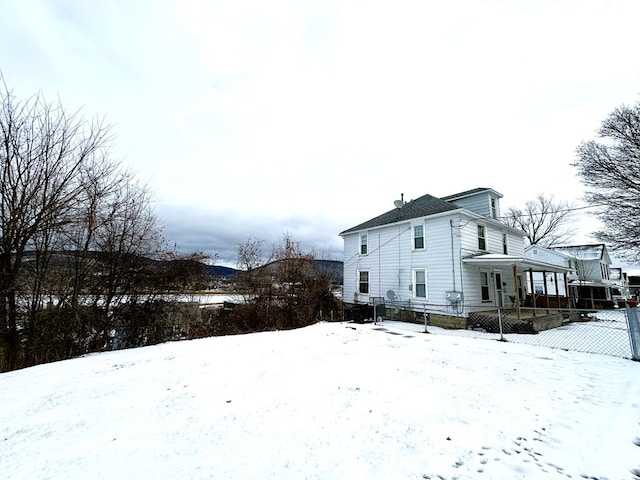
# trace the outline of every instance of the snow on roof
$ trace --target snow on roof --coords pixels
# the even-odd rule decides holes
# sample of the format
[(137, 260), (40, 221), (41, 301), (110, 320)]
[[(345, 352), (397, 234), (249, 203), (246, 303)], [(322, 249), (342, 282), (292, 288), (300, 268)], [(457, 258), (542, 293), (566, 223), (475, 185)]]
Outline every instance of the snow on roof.
[(589, 245), (579, 245), (565, 246), (551, 247), (551, 249), (567, 253), (577, 259), (582, 260), (599, 260), (603, 258), (605, 246), (604, 244), (593, 244)]

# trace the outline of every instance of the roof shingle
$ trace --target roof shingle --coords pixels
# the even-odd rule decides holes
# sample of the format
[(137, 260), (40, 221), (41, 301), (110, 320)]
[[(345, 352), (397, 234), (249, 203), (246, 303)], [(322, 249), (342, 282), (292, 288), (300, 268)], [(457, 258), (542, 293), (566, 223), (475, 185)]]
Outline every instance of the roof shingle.
[(406, 203), (401, 208), (396, 208), (360, 224), (343, 231), (339, 235), (343, 235), (361, 230), (404, 221), (415, 218), (423, 217), (445, 212), (459, 209), (460, 208), (446, 201), (428, 194), (427, 194), (416, 199)]

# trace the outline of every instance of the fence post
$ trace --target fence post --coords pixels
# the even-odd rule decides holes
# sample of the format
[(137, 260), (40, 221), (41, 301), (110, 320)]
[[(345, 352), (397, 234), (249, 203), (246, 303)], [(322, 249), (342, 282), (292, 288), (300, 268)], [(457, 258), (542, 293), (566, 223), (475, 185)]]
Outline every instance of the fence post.
[(501, 312), (502, 309), (499, 307), (497, 311), (498, 315), (499, 330), (500, 336), (500, 341), (506, 341), (503, 335), (503, 328)]
[(430, 333), (427, 328), (428, 320), (428, 315), (429, 315), (426, 310), (426, 305), (422, 308), (424, 308), (423, 312), (424, 322), (424, 332), (422, 333)]
[(633, 361), (640, 361), (640, 318), (638, 314), (638, 307), (632, 308), (627, 303), (626, 308), (626, 316), (629, 336), (632, 356)]

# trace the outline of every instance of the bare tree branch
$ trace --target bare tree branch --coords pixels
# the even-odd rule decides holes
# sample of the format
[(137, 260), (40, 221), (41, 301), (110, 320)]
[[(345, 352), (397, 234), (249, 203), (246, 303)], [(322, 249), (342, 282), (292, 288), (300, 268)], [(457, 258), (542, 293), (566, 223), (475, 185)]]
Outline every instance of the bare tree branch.
[(614, 110), (603, 122), (598, 132), (599, 140), (590, 140), (581, 143), (576, 149), (577, 159), (573, 164), (577, 169), (582, 182), (587, 188), (586, 201), (601, 207), (595, 214), (602, 222), (605, 228), (601, 231), (595, 233), (596, 238), (605, 243), (622, 258), (632, 261), (640, 260), (640, 221), (638, 215), (640, 204), (640, 101), (633, 106), (622, 106)]
[(572, 225), (575, 220), (573, 203), (563, 201), (555, 201), (553, 197), (540, 193), (535, 200), (527, 201), (522, 209), (512, 207), (507, 210), (505, 221), (508, 225), (523, 231), (529, 244), (547, 247), (566, 242), (572, 237), (573, 233)]

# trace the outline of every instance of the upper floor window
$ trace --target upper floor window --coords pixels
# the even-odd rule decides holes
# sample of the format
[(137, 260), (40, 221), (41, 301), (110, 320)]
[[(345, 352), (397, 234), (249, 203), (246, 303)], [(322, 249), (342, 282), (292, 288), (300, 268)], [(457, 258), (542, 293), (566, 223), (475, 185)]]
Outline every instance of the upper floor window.
[(601, 277), (604, 279), (608, 279), (610, 278), (608, 265), (601, 263)]
[(486, 233), (485, 226), (483, 225), (478, 225), (477, 228), (478, 242), (478, 246), (479, 250), (485, 251), (486, 249)]
[(415, 225), (413, 228), (413, 245), (414, 249), (424, 249), (425, 247), (424, 229), (424, 225)]
[(497, 201), (494, 197), (490, 198), (491, 218), (497, 219), (496, 218), (498, 217), (497, 206)]
[(360, 271), (359, 274), (359, 287), (358, 292), (362, 294), (368, 294), (369, 292), (369, 271)]
[(365, 256), (368, 252), (368, 235), (366, 234), (361, 234), (360, 239), (360, 254)]
[(503, 254), (507, 255), (508, 253), (508, 235), (505, 233), (502, 234), (503, 253)]
[(414, 269), (414, 273), (413, 277), (414, 283), (413, 287), (414, 297), (419, 298), (427, 298), (426, 279), (426, 269)]

